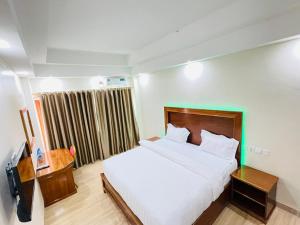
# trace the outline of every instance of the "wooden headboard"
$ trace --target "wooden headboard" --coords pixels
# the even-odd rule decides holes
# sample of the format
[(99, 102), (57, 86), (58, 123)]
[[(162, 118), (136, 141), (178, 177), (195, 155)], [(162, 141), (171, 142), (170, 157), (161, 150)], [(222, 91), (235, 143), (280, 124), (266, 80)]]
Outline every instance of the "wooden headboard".
[[(194, 109), (186, 108), (164, 107), (165, 125), (166, 130), (167, 128), (167, 124), (170, 123), (177, 127), (183, 127), (187, 128), (191, 132), (188, 138), (188, 142), (194, 144), (199, 145), (201, 142), (201, 138), (200, 133), (202, 129), (209, 131), (215, 134), (223, 135), (227, 137), (237, 139), (241, 144), (242, 131), (242, 112), (224, 111), (214, 110)], [(241, 152), (241, 145), (240, 143), (236, 154), (236, 158), (239, 166), (240, 166)]]

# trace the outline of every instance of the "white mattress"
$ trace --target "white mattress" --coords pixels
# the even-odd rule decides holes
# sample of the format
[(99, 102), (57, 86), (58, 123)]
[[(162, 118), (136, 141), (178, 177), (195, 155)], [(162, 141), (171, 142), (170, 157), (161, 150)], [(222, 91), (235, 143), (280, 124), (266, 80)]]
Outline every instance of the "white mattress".
[(103, 164), (106, 177), (130, 208), (141, 221), (145, 225), (187, 225), (192, 224), (205, 209), (208, 208), (212, 201), (216, 200), (223, 191), (225, 184), (230, 180), (230, 174), (237, 166), (236, 161), (229, 161), (220, 159), (214, 156), (199, 150), (196, 145), (186, 144), (180, 144), (164, 139), (155, 142), (143, 141), (140, 142), (141, 146), (121, 154), (105, 160)]

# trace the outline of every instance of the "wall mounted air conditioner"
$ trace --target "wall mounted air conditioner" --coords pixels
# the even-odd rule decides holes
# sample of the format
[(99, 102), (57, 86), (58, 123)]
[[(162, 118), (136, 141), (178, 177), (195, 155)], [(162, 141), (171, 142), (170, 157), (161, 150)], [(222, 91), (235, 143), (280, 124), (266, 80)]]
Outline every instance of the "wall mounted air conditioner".
[(107, 76), (106, 81), (107, 86), (127, 86), (128, 84), (128, 79), (125, 77), (108, 77)]

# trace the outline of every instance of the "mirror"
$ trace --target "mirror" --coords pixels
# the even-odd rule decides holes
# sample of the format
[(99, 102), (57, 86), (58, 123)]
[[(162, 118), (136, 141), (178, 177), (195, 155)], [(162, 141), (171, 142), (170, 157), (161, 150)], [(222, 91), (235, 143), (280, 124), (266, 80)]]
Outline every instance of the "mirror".
[(23, 126), (24, 131), (26, 138), (27, 143), (29, 147), (29, 152), (27, 153), (31, 154), (34, 146), (35, 144), (35, 137), (31, 120), (30, 115), (30, 114), (27, 108), (24, 108), (20, 110), (20, 114)]

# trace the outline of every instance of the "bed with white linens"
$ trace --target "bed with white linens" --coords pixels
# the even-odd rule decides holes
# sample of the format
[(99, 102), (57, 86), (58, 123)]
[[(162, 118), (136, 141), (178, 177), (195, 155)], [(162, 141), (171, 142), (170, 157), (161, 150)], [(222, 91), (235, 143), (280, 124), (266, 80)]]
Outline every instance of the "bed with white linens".
[[(192, 125), (185, 121), (186, 126), (178, 125), (178, 115), (171, 114), (167, 114), (166, 123), (168, 130), (166, 137), (153, 142), (145, 140), (140, 141), (140, 146), (118, 155), (112, 157), (103, 161), (103, 175), (101, 173), (104, 190), (110, 193), (113, 198), (125, 214), (132, 224), (157, 225), (175, 225), (210, 224), (212, 223), (228, 201), (229, 195), (230, 174), (239, 167), (239, 157), (235, 157), (238, 152), (225, 155), (225, 157), (218, 155), (222, 150), (222, 142), (212, 145), (204, 139), (204, 135), (215, 135), (203, 129), (212, 130), (209, 126), (202, 127), (198, 124), (205, 124), (207, 111), (201, 111), (199, 115), (195, 114), (191, 114), (190, 120), (197, 119), (204, 115), (200, 121), (196, 123), (197, 133), (195, 133), (195, 124)], [(186, 134), (185, 141), (178, 141), (179, 137), (173, 132), (173, 139), (168, 137), (168, 133), (171, 134), (170, 126), (174, 125), (189, 130)], [(199, 147), (196, 134), (200, 136), (200, 145)], [(176, 110), (169, 109), (171, 113), (178, 113), (177, 110)], [(221, 116), (227, 118), (229, 117), (221, 113), (217, 119)], [(187, 115), (184, 115), (184, 120), (188, 120)], [(224, 135), (218, 135), (226, 139)], [(224, 124), (229, 123), (226, 120)]]
[(181, 225), (192, 224), (205, 209), (220, 196), (230, 179), (230, 175), (237, 167), (237, 163), (235, 159), (231, 161), (219, 158), (203, 151), (199, 150), (197, 146), (187, 143), (181, 144), (164, 138), (154, 142), (144, 140), (140, 142), (140, 146), (104, 161), (103, 166), (106, 177), (130, 208), (141, 221), (144, 225)]

